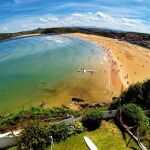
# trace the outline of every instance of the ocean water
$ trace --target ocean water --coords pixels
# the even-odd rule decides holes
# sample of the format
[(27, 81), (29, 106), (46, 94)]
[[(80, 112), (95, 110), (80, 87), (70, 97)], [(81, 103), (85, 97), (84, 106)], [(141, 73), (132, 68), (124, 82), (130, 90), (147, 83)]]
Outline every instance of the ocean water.
[(23, 107), (27, 107), (30, 105), (38, 103), (44, 99), (44, 95), (43, 88), (51, 90), (57, 87), (61, 83), (68, 78), (73, 74), (81, 67), (85, 60), (89, 60), (92, 55), (103, 55), (103, 51), (96, 45), (84, 40), (73, 38), (66, 37), (58, 35), (53, 35), (51, 36), (38, 36), (16, 39), (0, 42), (0, 112), (12, 112)]

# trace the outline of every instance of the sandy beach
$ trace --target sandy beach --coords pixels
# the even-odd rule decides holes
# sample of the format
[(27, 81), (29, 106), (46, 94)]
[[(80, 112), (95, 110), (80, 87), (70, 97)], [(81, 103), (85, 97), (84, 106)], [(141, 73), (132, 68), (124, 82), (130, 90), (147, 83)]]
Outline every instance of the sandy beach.
[[(73, 56), (71, 62), (73, 61), (76, 65), (74, 65), (72, 73), (67, 76), (66, 78), (61, 81), (53, 88), (49, 88), (45, 85), (41, 86), (35, 92), (39, 93), (40, 92), (43, 98), (39, 100), (38, 105), (39, 105), (44, 101), (47, 107), (59, 106), (63, 105), (70, 106), (73, 97), (77, 97), (85, 100), (85, 102), (94, 103), (111, 102), (113, 97), (119, 96), (122, 90), (126, 89), (130, 85), (138, 81), (142, 81), (150, 77), (150, 50), (139, 46), (130, 44), (119, 40), (94, 35), (90, 35), (78, 33), (73, 33), (75, 34), (70, 34), (60, 35), (63, 36), (77, 38), (85, 40), (89, 42), (94, 45), (92, 47), (88, 46), (85, 46), (78, 50), (85, 54), (86, 49), (88, 53), (83, 60), (83, 56), (81, 60), (75, 59), (76, 53)], [(83, 68), (86, 70), (94, 70), (96, 73), (85, 72), (87, 73), (77, 71)], [(31, 105), (37, 105), (37, 101), (32, 101)], [(71, 45), (68, 50), (76, 50)], [(76, 62), (79, 61), (79, 63)]]
[(142, 81), (146, 79), (150, 78), (150, 50), (136, 45), (130, 44), (126, 42), (120, 41), (116, 39), (114, 39), (98, 36), (94, 35), (90, 35), (78, 33), (74, 33), (76, 34), (68, 34), (64, 36), (66, 36), (80, 38), (88, 40), (91, 42), (93, 42), (103, 47), (104, 47), (105, 51), (107, 51), (109, 59), (108, 61), (109, 61), (111, 68), (111, 78), (112, 88), (116, 91), (121, 91), (123, 87), (124, 89), (126, 88), (130, 85), (139, 81)]
[[(113, 97), (119, 96), (122, 91), (129, 87), (129, 85), (145, 80), (150, 78), (150, 50), (145, 48), (115, 39), (107, 38), (99, 36), (94, 35), (90, 35), (78, 33), (72, 34), (65, 34), (64, 36), (84, 39), (94, 43), (100, 46), (106, 53), (108, 55), (107, 60), (107, 64), (103, 65), (97, 60), (97, 56), (94, 56), (92, 62), (93, 60), (92, 66), (97, 72), (91, 76), (87, 74), (82, 76), (76, 72), (71, 78), (64, 82), (57, 89), (53, 97), (55, 104), (52, 104), (52, 101), (47, 101), (48, 106), (57, 104), (62, 105), (60, 104), (70, 105), (72, 96), (76, 96), (80, 97), (80, 93), (83, 94), (83, 99), (87, 102), (95, 102), (112, 101)], [(57, 100), (62, 99), (59, 101)]]
[(28, 34), (20, 35), (10, 38), (11, 39), (15, 39), (28, 37), (38, 36), (42, 34), (38, 33), (34, 33), (36, 34), (32, 33), (34, 34)]

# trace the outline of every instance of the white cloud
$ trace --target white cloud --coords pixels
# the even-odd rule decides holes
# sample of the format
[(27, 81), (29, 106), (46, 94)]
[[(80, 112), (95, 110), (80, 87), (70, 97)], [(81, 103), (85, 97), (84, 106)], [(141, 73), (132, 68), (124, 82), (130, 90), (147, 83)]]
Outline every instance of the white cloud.
[(60, 20), (56, 17), (49, 17), (47, 20), (51, 22), (56, 22)]
[(21, 25), (22, 28), (26, 28), (28, 26), (24, 24)]
[(14, 0), (15, 4), (30, 3), (32, 3), (38, 0)]
[(121, 23), (127, 26), (132, 27), (133, 27), (142, 23), (141, 22), (140, 20), (136, 20), (125, 18), (121, 18)]
[(84, 15), (85, 14), (77, 13), (73, 13), (72, 16), (77, 17), (83, 17)]
[[(38, 17), (24, 18), (25, 19), (12, 20), (12, 21), (2, 25), (0, 25), (0, 32), (6, 32), (7, 31), (2, 28), (4, 28), (4, 26), (7, 26), (9, 30), (7, 30), (8, 33), (8, 31), (12, 31), (16, 32), (17, 29), (21, 30), (29, 30), (37, 28), (59, 27), (65, 26), (63, 27), (70, 26), (75, 26), (102, 27), (122, 30), (129, 31), (145, 32), (149, 32), (150, 34), (150, 26), (142, 20), (138, 19), (132, 19), (125, 17), (115, 17), (100, 11), (99, 12), (93, 13), (92, 12), (80, 13), (76, 12), (64, 17), (63, 16), (47, 15)], [(16, 30), (16, 28), (16, 24), (18, 24), (18, 26)]]
[(64, 3), (56, 5), (54, 6), (56, 7), (52, 6), (50, 7), (51, 11), (53, 11), (60, 10), (58, 11), (66, 9), (70, 8), (68, 9), (75, 8), (82, 8), (80, 9), (85, 10), (87, 8), (98, 8), (100, 7), (96, 4), (92, 3), (87, 3), (79, 2), (81, 3), (75, 2), (71, 2), (67, 3), (69, 2), (65, 3), (64, 5)]
[(43, 18), (40, 18), (39, 20), (44, 23), (48, 23), (49, 21)]
[(49, 23), (47, 24), (54, 23), (60, 22), (60, 19), (56, 17), (52, 16), (47, 16), (49, 17), (39, 18), (39, 19), (40, 22), (45, 23)]
[(7, 27), (3, 27), (2, 30), (3, 31), (7, 31), (9, 29)]
[(113, 18), (109, 15), (105, 13), (101, 12), (97, 12), (96, 15), (100, 18), (107, 19), (111, 19)]

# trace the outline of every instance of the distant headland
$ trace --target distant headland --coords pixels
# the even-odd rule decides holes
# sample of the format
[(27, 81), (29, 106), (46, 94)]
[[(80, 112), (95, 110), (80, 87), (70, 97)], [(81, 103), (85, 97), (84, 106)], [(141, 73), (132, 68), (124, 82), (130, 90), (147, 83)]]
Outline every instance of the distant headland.
[(122, 31), (105, 29), (97, 28), (90, 28), (72, 27), (60, 27), (56, 28), (40, 28), (33, 30), (28, 31), (24, 31), (13, 33), (0, 33), (0, 40), (4, 40), (8, 39), (24, 37), (28, 36), (32, 36), (44, 34), (57, 34), (74, 33), (80, 33), (89, 34), (100, 35), (100, 36), (112, 38), (117, 39), (123, 41), (130, 42), (128, 43), (134, 44), (145, 47), (146, 48), (150, 48), (150, 34), (143, 33), (131, 32), (126, 32)]

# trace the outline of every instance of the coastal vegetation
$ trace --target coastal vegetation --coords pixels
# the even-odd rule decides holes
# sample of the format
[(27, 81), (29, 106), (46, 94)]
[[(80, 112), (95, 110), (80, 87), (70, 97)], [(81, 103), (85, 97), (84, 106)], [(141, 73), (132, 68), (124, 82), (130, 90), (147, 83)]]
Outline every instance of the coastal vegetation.
[[(106, 121), (102, 120), (103, 117), (102, 112), (103, 108), (91, 108), (85, 109), (81, 108), (80, 110), (75, 111), (65, 106), (60, 107), (62, 108), (41, 108), (39, 107), (21, 111), (21, 112), (14, 114), (5, 115), (1, 115), (0, 127), (0, 131), (3, 132), (12, 129), (22, 129), (21, 136), (18, 137), (18, 142), (17, 149), (43, 149), (47, 149), (49, 145), (50, 145), (54, 142), (58, 150), (60, 146), (64, 148), (65, 143), (67, 143), (75, 148), (77, 146), (76, 143), (77, 141), (83, 144), (83, 139), (80, 139), (85, 135), (89, 135), (99, 147), (106, 145), (102, 142), (107, 142), (108, 146), (113, 145), (114, 149), (118, 149), (121, 145), (115, 144), (115, 139), (112, 134), (118, 138), (120, 143), (122, 143), (123, 149), (128, 149), (122, 142), (121, 136), (121, 132), (113, 120)], [(121, 99), (121, 106), (122, 104), (121, 110), (123, 121), (127, 126), (137, 126), (139, 130), (134, 130), (134, 133), (138, 135), (146, 147), (149, 147), (149, 143), (150, 141), (149, 137), (150, 129), (150, 118), (147, 117), (143, 111), (147, 109), (148, 101), (144, 98), (149, 98), (148, 91), (149, 84), (149, 80), (143, 82), (132, 85), (125, 91), (121, 95), (116, 101), (112, 103), (109, 109), (115, 106), (119, 105), (119, 100)], [(62, 120), (67, 118), (72, 115), (76, 117), (82, 116), (82, 118), (70, 124), (65, 124)], [(137, 147), (134, 141), (131, 141), (130, 146)], [(139, 103), (139, 96), (146, 104), (141, 105), (143, 103)], [(126, 142), (129, 136), (124, 130), (126, 137)], [(128, 102), (124, 103), (126, 98), (130, 98)], [(99, 138), (102, 143), (97, 142)], [(114, 144), (113, 144), (108, 140), (114, 141)], [(74, 144), (73, 142), (76, 138), (76, 142)], [(107, 133), (105, 138), (104, 133)], [(104, 137), (104, 140), (100, 139)], [(124, 98), (123, 100), (120, 98)], [(110, 133), (107, 132), (110, 131)]]
[(38, 107), (32, 107), (29, 109), (20, 111), (20, 112), (8, 114), (1, 114), (0, 119), (0, 132), (6, 132), (8, 130), (14, 130), (14, 129), (26, 127), (30, 121), (38, 121), (47, 123), (50, 122), (54, 122), (59, 121), (63, 119), (65, 119), (71, 116), (72, 115), (76, 116), (75, 117), (79, 116), (79, 112), (72, 111), (72, 110), (67, 107), (63, 106), (63, 107), (56, 108), (58, 107), (50, 108), (46, 108), (46, 109)]
[[(74, 115), (76, 116), (74, 117), (80, 116), (78, 115), (83, 113), (81, 111), (81, 113), (73, 111), (68, 108), (64, 107), (66, 108), (54, 108), (49, 110), (49, 111), (46, 109), (47, 110), (41, 109), (43, 110), (36, 108), (32, 108), (33, 112), (32, 116), (32, 120), (31, 118), (27, 120), (26, 125), (22, 126), (20, 126), (23, 130), (21, 134), (22, 135), (18, 137), (18, 142), (17, 149), (22, 149), (20, 150), (28, 149), (32, 149), (34, 150), (39, 149), (43, 150), (45, 149), (51, 144), (52, 140), (57, 143), (66, 139), (72, 135), (78, 134), (83, 132), (88, 129), (87, 128), (83, 126), (83, 125), (81, 120), (78, 120), (71, 124), (66, 124), (60, 121), (64, 118), (61, 118), (61, 120), (59, 120), (63, 113), (69, 115), (69, 114)], [(95, 118), (95, 119), (93, 123), (98, 122), (99, 122), (98, 118), (101, 118), (102, 120), (102, 114), (100, 109), (96, 110), (94, 108), (91, 112), (91, 110), (86, 110), (85, 116), (89, 116), (87, 115), (93, 116), (94, 114)], [(45, 116), (45, 111), (46, 113), (48, 112), (52, 112), (47, 116), (49, 116), (49, 120), (51, 116), (55, 117), (55, 122), (45, 121), (43, 121), (43, 113)], [(22, 122), (18, 119), (16, 122), (16, 119), (12, 119), (13, 124), (15, 125), (17, 124), (19, 128), (18, 122)], [(101, 125), (99, 123), (96, 128), (97, 128)], [(21, 116), (24, 116), (28, 114), (24, 113), (22, 113), (25, 114)], [(6, 125), (7, 127), (9, 121), (8, 121)], [(93, 124), (93, 127), (95, 127), (95, 124)], [(28, 111), (25, 112), (29, 112), (29, 109)], [(59, 119), (56, 118), (60, 117), (59, 118)], [(25, 124), (24, 123), (24, 122), (21, 123)], [(51, 138), (52, 136), (53, 138), (53, 139)], [(40, 113), (41, 111), (41, 115)]]
[(129, 127), (133, 129), (131, 129), (134, 134), (138, 136), (144, 145), (148, 148), (150, 147), (150, 141), (149, 137), (150, 131), (150, 118), (147, 117), (144, 113), (143, 109), (136, 105), (137, 104), (130, 103), (128, 104), (124, 104), (121, 110), (121, 115), (122, 113), (123, 122)]
[[(59, 142), (55, 142), (54, 145), (54, 149), (59, 150), (71, 150), (69, 149), (76, 150), (80, 149), (85, 150), (87, 150), (87, 148), (86, 144), (83, 139), (84, 136), (88, 136), (95, 144), (99, 149), (107, 149), (111, 148), (113, 150), (121, 150), (119, 149), (125, 150), (129, 150), (134, 147), (135, 149), (139, 150), (139, 149), (136, 143), (132, 139), (128, 147), (126, 147), (126, 144), (123, 138), (122, 137), (121, 131), (119, 129), (112, 120), (108, 121), (104, 121), (104, 119), (101, 124), (100, 128), (97, 129), (93, 131), (86, 131), (82, 132), (79, 134), (75, 134), (70, 136), (66, 139)], [(17, 148), (18, 147), (13, 147), (8, 150), (16, 150)], [(50, 146), (46, 148), (47, 150), (51, 150), (51, 146)], [(128, 136), (126, 140), (130, 140)]]
[(122, 113), (125, 124), (127, 124), (128, 126), (132, 126), (139, 125), (137, 126), (143, 125), (141, 124), (149, 125), (149, 121), (148, 117), (146, 117), (142, 109), (138, 106), (134, 104), (130, 103), (128, 104), (123, 105), (122, 109)]
[(145, 33), (128, 32), (120, 31), (110, 30), (106, 29), (94, 28), (89, 28), (71, 27), (61, 27), (59, 28), (44, 28), (46, 29), (39, 28), (34, 30), (28, 31), (19, 32), (15, 33), (0, 33), (0, 40), (8, 39), (20, 36), (32, 34), (59, 34), (74, 33), (78, 33), (93, 34), (106, 37), (117, 39), (124, 41), (128, 41), (127, 42), (148, 48), (150, 48), (150, 35)]
[[(79, 149), (83, 150), (87, 150), (87, 148), (86, 144), (83, 139), (84, 136), (86, 136), (90, 138), (95, 144), (99, 149), (110, 150), (131, 150), (131, 147), (136, 149), (139, 150), (138, 146), (137, 145), (134, 140), (132, 140), (127, 148), (126, 143), (123, 138), (121, 132), (117, 126), (112, 120), (106, 121), (103, 120), (101, 123), (101, 127), (93, 131), (85, 131), (79, 134), (73, 135), (65, 140), (58, 143), (54, 144), (54, 148), (57, 150), (81, 150)], [(127, 137), (127, 142), (129, 139), (129, 137)], [(50, 150), (50, 147), (47, 149)]]
[[(122, 107), (122, 113), (124, 120), (123, 120), (125, 124), (129, 126), (133, 126), (137, 125), (139, 130), (135, 131), (139, 133), (138, 134), (141, 140), (145, 145), (145, 146), (149, 148), (150, 146), (150, 137), (149, 139), (150, 133), (150, 117), (149, 119), (150, 113), (149, 114), (150, 110), (150, 80), (149, 80), (142, 81), (144, 82), (134, 84), (129, 86), (129, 88), (122, 92), (120, 96), (114, 98), (112, 103), (110, 105), (109, 109), (117, 109), (120, 104)], [(144, 111), (148, 110), (147, 111), (149, 112), (145, 115)]]
[[(0, 128), (0, 132), (5, 132), (9, 130), (20, 129), (22, 130), (21, 136), (18, 137), (18, 142), (17, 149), (32, 149), (34, 150), (39, 149), (43, 150), (48, 148), (48, 146), (52, 144), (53, 141), (56, 145), (56, 147), (63, 147), (63, 143), (69, 143), (74, 146), (76, 146), (76, 142), (72, 143), (74, 139), (82, 143), (83, 135), (88, 135), (93, 138), (93, 140), (100, 148), (104, 144), (103, 142), (106, 141), (109, 147), (112, 143), (108, 140), (115, 140), (112, 134), (118, 138), (120, 143), (122, 143), (121, 135), (119, 128), (115, 124), (113, 120), (106, 121), (102, 120), (103, 116), (102, 113), (103, 107), (99, 108), (90, 108), (77, 110), (75, 111), (65, 106), (58, 108), (55, 107), (53, 108), (32, 107), (27, 110), (23, 110), (17, 113), (11, 114), (5, 114), (1, 115)], [(149, 147), (150, 119), (145, 115), (144, 110), (148, 109), (149, 101), (149, 89), (150, 81), (148, 80), (143, 82), (132, 85), (126, 90), (121, 94), (122, 95), (114, 100), (108, 109), (116, 108), (120, 102), (121, 106), (121, 111), (124, 123), (128, 126), (137, 126), (139, 130), (134, 130), (134, 133), (138, 135), (146, 147)], [(72, 116), (72, 115), (76, 118), (82, 115), (82, 119), (77, 120), (73, 123), (67, 124), (61, 121), (68, 118)], [(113, 146), (115, 150), (120, 146), (114, 142)], [(133, 140), (129, 145), (134, 145), (134, 147), (138, 147)], [(126, 141), (129, 136), (124, 130), (126, 137)], [(101, 144), (97, 143), (98, 139), (102, 141)], [(123, 149), (127, 149), (124, 144), (122, 144)], [(106, 139), (104, 135), (106, 131)], [(104, 137), (104, 140), (100, 139)], [(114, 127), (109, 127), (109, 125), (112, 126)], [(110, 136), (108, 139), (108, 135)], [(142, 102), (139, 101), (142, 100)], [(107, 132), (110, 131), (110, 133)]]
[(149, 110), (150, 106), (150, 80), (145, 80), (147, 81), (143, 81), (143, 82), (130, 85), (129, 88), (122, 92), (119, 97), (115, 97), (109, 108), (110, 110), (113, 109), (117, 109), (119, 102), (121, 102), (121, 106), (122, 105), (130, 103), (133, 103), (139, 106), (145, 110)]
[[(22, 150), (27, 149), (32, 149), (34, 150), (39, 149), (43, 150), (45, 149), (51, 144), (52, 140), (54, 140), (54, 142), (59, 142), (66, 139), (70, 136), (74, 134), (80, 133), (84, 131), (84, 129), (80, 123), (81, 122), (75, 122), (75, 123), (70, 125), (66, 125), (62, 123), (52, 124), (52, 125), (37, 123), (38, 122), (33, 122), (27, 126), (24, 130), (22, 134), (19, 138), (18, 140), (19, 144), (18, 143), (17, 148)], [(52, 138), (53, 136), (53, 139)]]
[(89, 130), (94, 130), (98, 128), (99, 127), (103, 117), (101, 110), (97, 109), (98, 110), (92, 110), (90, 111), (82, 117), (82, 122), (85, 128)]

